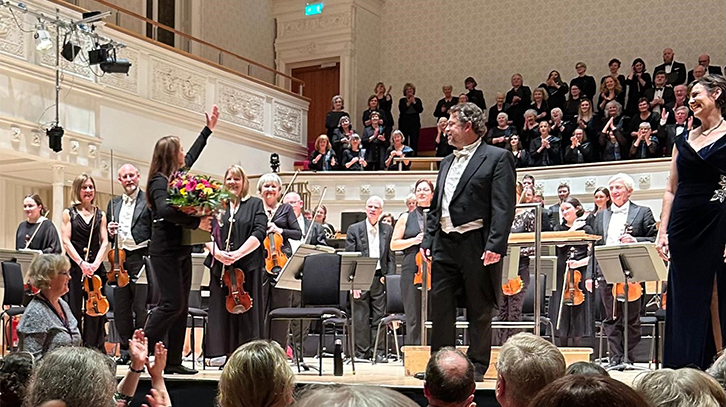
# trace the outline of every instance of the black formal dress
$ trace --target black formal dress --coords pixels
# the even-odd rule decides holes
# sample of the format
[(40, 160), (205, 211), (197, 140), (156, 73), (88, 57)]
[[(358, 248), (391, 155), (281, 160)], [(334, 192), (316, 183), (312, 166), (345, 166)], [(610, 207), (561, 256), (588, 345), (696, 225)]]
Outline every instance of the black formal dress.
[(678, 368), (693, 365), (703, 369), (709, 366), (719, 349), (715, 348), (712, 328), (710, 307), (714, 282), (718, 295), (721, 337), (726, 337), (726, 269), (723, 256), (726, 239), (726, 136), (696, 152), (688, 142), (688, 134), (684, 133), (674, 140), (679, 153), (676, 161), (678, 176), (678, 185), (672, 205), (668, 229), (668, 233), (671, 263), (668, 278), (664, 363), (665, 367)]
[[(384, 126), (380, 125), (377, 129), (372, 126), (365, 127), (362, 137), (362, 144), (366, 150), (366, 160), (368, 164), (366, 170), (381, 170), (385, 169), (386, 149), (390, 143), (386, 135)], [(381, 135), (385, 138), (382, 141), (377, 135)]]
[[(168, 350), (167, 366), (172, 367), (181, 366), (183, 348), (187, 323), (188, 305), (192, 275), (191, 246), (182, 245), (182, 229), (197, 229), (200, 223), (200, 218), (187, 215), (168, 203), (168, 179), (164, 174), (156, 173), (151, 178), (147, 197), (151, 198), (149, 204), (153, 219), (152, 235), (149, 247), (155, 280), (159, 281), (158, 290), (160, 301), (152, 311), (147, 321), (145, 331), (150, 343), (156, 343), (163, 340)], [(191, 167), (201, 154), (212, 131), (205, 127), (185, 156), (185, 167)]]
[[(310, 155), (309, 163), (308, 165), (310, 170), (317, 171), (330, 171), (334, 169), (338, 166), (338, 159), (332, 149), (330, 149), (324, 154), (316, 150), (313, 150)], [(322, 157), (316, 162), (313, 161), (319, 156)]]
[[(504, 256), (515, 210), (515, 192), (516, 176), (513, 157), (510, 152), (481, 142), (477, 148), (475, 144), (465, 147), (459, 158), (452, 155), (443, 160), (437, 179), (431, 209), (426, 221), (427, 229), (421, 246), (432, 251), (432, 289), (430, 293), (432, 330), (431, 335), (432, 351), (456, 344), (455, 322), (457, 305), (462, 301), (466, 304), (470, 343), (467, 354), (473, 363), (477, 373), (483, 375), (490, 365), (492, 336), (491, 321), (501, 300), (502, 261), (484, 266), (481, 257), (487, 250)], [(456, 229), (475, 221), (482, 221), (481, 227), (472, 229)], [(454, 229), (443, 228), (442, 221)], [(448, 200), (448, 208), (444, 207)]]
[[(512, 135), (516, 135), (517, 133), (516, 127), (512, 126), (508, 126), (504, 129), (502, 129), (497, 126), (491, 129), (486, 133), (484, 137), (484, 141), (488, 144), (496, 146), (496, 147), (505, 148), (509, 141), (509, 139)], [(493, 139), (502, 137), (505, 137), (505, 140), (494, 144)]]
[(592, 151), (590, 142), (584, 142), (573, 148), (571, 143), (565, 147), (564, 158), (564, 164), (577, 164), (586, 163), (592, 161)]
[(346, 171), (363, 171), (365, 168), (359, 161), (346, 168), (345, 165), (350, 162), (356, 157), (365, 159), (365, 149), (354, 150), (351, 148), (346, 148), (343, 152), (343, 158), (341, 170)]
[[(445, 98), (440, 99), (437, 103), (435, 110), (433, 112), (433, 116), (437, 118), (437, 120), (442, 117), (449, 119), (449, 115), (448, 110), (454, 105), (458, 104), (458, 97), (452, 96), (452, 98), (448, 100)], [(483, 100), (483, 93), (482, 98)]]
[[(302, 231), (299, 226), (292, 206), (283, 203), (278, 207), (277, 211), (273, 213), (267, 209), (267, 218), (278, 227), (282, 229), (283, 244), (282, 251), (289, 259), (292, 255), (292, 248), (289, 239), (298, 240), (302, 239)], [(268, 273), (264, 273), (263, 286), (264, 295), (268, 298), (267, 304), (260, 304), (266, 307), (264, 314), (266, 317), (273, 309), (290, 307), (292, 302), (292, 292), (288, 290), (275, 288), (274, 283), (275, 276)], [(284, 350), (287, 346), (290, 326), (290, 321), (268, 321), (269, 334), (268, 338), (277, 342), (281, 345)]]
[(549, 86), (545, 83), (540, 84), (539, 87), (545, 89), (549, 95), (547, 101), (548, 105), (550, 109), (557, 107), (563, 109), (566, 99), (566, 97), (569, 91), (569, 86), (563, 82), (559, 87)]
[[(337, 127), (339, 128), (334, 129), (332, 138), (330, 138), (332, 148), (336, 156), (336, 160), (344, 158), (344, 150), (350, 148), (350, 139), (353, 133), (356, 133), (352, 126), (347, 133), (341, 127)], [(339, 162), (338, 167), (342, 170), (344, 170), (343, 166), (344, 162)], [(349, 140), (345, 142), (342, 141), (345, 137)]]
[(579, 112), (579, 105), (582, 97), (574, 98), (570, 97), (565, 103), (563, 109), (563, 121), (570, 121), (575, 120)]
[(325, 126), (327, 130), (326, 134), (332, 143), (333, 138), (333, 134), (334, 130), (338, 128), (340, 120), (343, 116), (351, 116), (347, 112), (343, 111), (330, 111), (326, 113), (325, 122)]
[(413, 149), (415, 155), (417, 154), (418, 150), (419, 133), (421, 128), (420, 115), (423, 111), (423, 105), (420, 99), (416, 97), (414, 103), (408, 106), (406, 97), (399, 99), (399, 120), (398, 129), (405, 135), (407, 144)]
[(378, 98), (378, 110), (386, 115), (381, 117), (384, 121), (384, 125), (389, 136), (394, 126), (394, 118), (392, 112), (392, 108), (393, 102), (390, 94), (385, 96), (382, 98)]
[[(234, 223), (230, 222), (231, 214), (231, 206), (226, 209), (219, 232), (215, 237), (217, 247), (221, 250), (227, 250), (227, 237), (230, 236), (229, 251), (238, 250), (251, 236), (260, 241), (260, 247), (238, 260), (232, 266), (243, 270), (245, 279), (243, 286), (252, 299), (252, 308), (243, 314), (230, 314), (226, 308), (226, 298), (228, 294), (228, 287), (221, 282), (225, 266), (210, 255), (206, 258), (205, 265), (211, 269), (209, 308), (209, 325), (214, 331), (214, 335), (208, 335), (205, 344), (205, 357), (229, 356), (239, 346), (250, 341), (265, 338), (265, 322), (267, 317), (265, 304), (267, 300), (266, 294), (263, 290), (263, 282), (266, 278), (262, 244), (265, 238), (267, 222), (262, 200), (256, 197), (252, 197), (240, 202), (234, 213)], [(231, 237), (229, 230), (232, 226)]]
[(511, 150), (514, 157), (515, 163), (515, 168), (522, 168), (530, 166), (530, 159), (529, 154), (526, 149), (521, 149), (515, 152)]
[(612, 133), (615, 139), (613, 142), (610, 137), (610, 133), (599, 133), (598, 140), (600, 147), (602, 161), (617, 161), (627, 159), (629, 154), (629, 145), (628, 141), (624, 135), (622, 129), (619, 125)]
[(550, 141), (550, 149), (545, 148), (540, 151), (538, 151), (542, 144), (542, 137), (538, 137), (531, 140), (529, 153), (530, 157), (530, 166), (536, 167), (537, 166), (543, 166), (558, 165), (562, 164), (561, 138), (549, 135)]
[(497, 116), (501, 113), (508, 113), (508, 120), (514, 120), (509, 114), (507, 109), (507, 105), (505, 103), (500, 109), (496, 103), (490, 107), (488, 111), (486, 126), (488, 130), (498, 126), (497, 120)]
[(41, 217), (38, 222), (31, 224), (27, 220), (20, 223), (16, 232), (16, 239), (15, 250), (27, 249), (39, 250), (46, 254), (58, 254), (62, 253), (62, 245), (57, 230), (52, 222), (48, 218)]
[[(531, 98), (532, 92), (528, 86), (521, 86), (517, 89), (511, 88), (506, 95), (505, 101), (509, 118), (517, 128), (520, 131), (524, 122), (523, 114), (529, 107), (531, 103)], [(514, 105), (513, 102), (515, 96), (519, 96), (520, 101)]]
[[(420, 245), (414, 245), (403, 250), (404, 255), (401, 266), (401, 273), (400, 286), (406, 320), (406, 345), (421, 345), (421, 293), (420, 289), (414, 286), (414, 276), (418, 270), (416, 263), (416, 255), (420, 249)], [(424, 210), (429, 208), (418, 207), (413, 211), (408, 213), (404, 232), (403, 239), (410, 239), (415, 237), (424, 230), (424, 221), (425, 215)]]
[(625, 112), (628, 116), (638, 115), (638, 100), (643, 97), (646, 90), (652, 87), (652, 82), (650, 74), (644, 71), (641, 75), (644, 84), (641, 84), (636, 75), (633, 75), (631, 79), (626, 79), (628, 90), (628, 97)]
[[(411, 157), (413, 154), (413, 150), (408, 146), (404, 145), (401, 151), (404, 157)], [(392, 159), (386, 169), (390, 171), (397, 171), (399, 168), (399, 163)], [(390, 156), (391, 152), (396, 148), (392, 145), (388, 147), (385, 153), (386, 161)], [(410, 170), (411, 165), (410, 161), (407, 165), (404, 161), (400, 165), (402, 170), (406, 171)]]
[[(484, 96), (483, 91), (473, 88), (467, 94), (468, 101), (478, 106), (482, 111), (486, 111), (486, 104)], [(458, 104), (458, 99), (457, 102)]]
[(545, 113), (544, 117), (535, 119), (538, 122), (545, 121), (549, 121), (551, 117), (550, 114), (550, 109), (548, 101), (542, 100), (539, 107), (535, 101), (531, 102), (529, 109), (535, 110), (538, 116), (543, 113)]
[(592, 76), (586, 75), (582, 75), (572, 79), (570, 83), (570, 88), (574, 85), (578, 86), (581, 92), (581, 98), (586, 98), (592, 101), (595, 97), (597, 92), (597, 86), (595, 80)]
[[(79, 265), (69, 257), (71, 265), (70, 272), (69, 291), (64, 297), (81, 329), (84, 346), (91, 347), (104, 351), (106, 316), (92, 317), (84, 313), (86, 296), (83, 286), (83, 274)], [(82, 260), (92, 263), (96, 258), (101, 246), (101, 225), (103, 213), (99, 208), (94, 207), (95, 211), (92, 220), (86, 221), (74, 205), (67, 209), (70, 215), (71, 233), (70, 241)], [(106, 281), (106, 272), (103, 263), (93, 273), (100, 277), (103, 283), (100, 289), (105, 294), (104, 286)]]

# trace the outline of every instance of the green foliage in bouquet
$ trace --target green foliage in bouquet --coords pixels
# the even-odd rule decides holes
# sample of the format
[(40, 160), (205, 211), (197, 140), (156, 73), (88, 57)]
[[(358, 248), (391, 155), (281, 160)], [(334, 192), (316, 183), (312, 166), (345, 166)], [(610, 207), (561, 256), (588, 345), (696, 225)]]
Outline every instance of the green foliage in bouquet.
[(226, 204), (232, 197), (220, 181), (212, 180), (209, 176), (197, 175), (193, 175), (183, 172), (177, 172), (171, 179), (169, 183), (169, 203), (185, 213), (194, 216), (202, 216), (211, 215), (224, 210)]

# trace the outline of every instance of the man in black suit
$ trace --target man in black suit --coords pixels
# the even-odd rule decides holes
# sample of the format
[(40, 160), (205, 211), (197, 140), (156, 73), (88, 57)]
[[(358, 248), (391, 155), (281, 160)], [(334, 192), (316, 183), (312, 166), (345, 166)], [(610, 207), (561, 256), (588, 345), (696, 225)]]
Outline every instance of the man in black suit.
[[(718, 66), (710, 66), (710, 57), (707, 53), (699, 56), (698, 61), (698, 65), (702, 66), (705, 72), (709, 74), (713, 74), (722, 75), (722, 69)], [(688, 73), (688, 82), (689, 84), (695, 80), (694, 74), (694, 70), (690, 70)]]
[(363, 359), (375, 358), (376, 363), (386, 363), (384, 343), (384, 335), (380, 336), (378, 344), (378, 355), (372, 355), (373, 348), (371, 339), (375, 337), (378, 324), (385, 312), (385, 294), (383, 280), (387, 274), (395, 274), (395, 263), (394, 252), (389, 249), (393, 231), (392, 226), (379, 222), (383, 208), (383, 200), (377, 196), (371, 196), (366, 203), (366, 220), (349, 225), (346, 235), (346, 244), (345, 251), (350, 252), (359, 252), (365, 257), (379, 258), (374, 279), (368, 291), (353, 290), (356, 358)]
[(113, 249), (117, 244), (119, 249), (125, 252), (126, 258), (124, 269), (129, 273), (130, 283), (124, 287), (114, 286), (114, 302), (115, 324), (120, 336), (120, 357), (117, 361), (118, 364), (128, 364), (130, 360), (129, 351), (129, 341), (132, 337), (135, 329), (144, 328), (147, 316), (146, 302), (148, 291), (148, 285), (137, 283), (144, 263), (143, 257), (148, 255), (148, 244), (151, 237), (151, 230), (152, 220), (151, 213), (146, 203), (145, 194), (138, 188), (140, 177), (138, 169), (131, 164), (125, 164), (118, 170), (118, 181), (124, 189), (124, 194), (113, 198), (108, 205), (107, 212), (112, 217), (107, 226), (109, 238)]
[(675, 123), (669, 123), (670, 113), (665, 111), (664, 110), (661, 116), (658, 134), (661, 145), (665, 146), (664, 154), (668, 157), (672, 156), (673, 147), (677, 136), (682, 134), (686, 130), (690, 130), (693, 124), (693, 119), (689, 119), (690, 110), (685, 106), (676, 107), (674, 115), (675, 117)]
[[(618, 245), (626, 243), (647, 242), (654, 242), (657, 232), (656, 223), (650, 208), (637, 205), (629, 200), (634, 188), (634, 180), (626, 174), (620, 173), (610, 178), (608, 185), (610, 192), (612, 204), (609, 209), (598, 212), (595, 219), (594, 233), (603, 238), (595, 244), (602, 245)], [(624, 353), (624, 335), (628, 334), (628, 359), (633, 362), (633, 350), (640, 340), (640, 312), (642, 298), (628, 303), (629, 310), (628, 321), (623, 325), (623, 303), (615, 300), (612, 294), (612, 284), (607, 284), (598, 266), (596, 277), (599, 290), (606, 314), (606, 318), (603, 322), (603, 329), (608, 339), (610, 362), (613, 366), (622, 362)], [(613, 313), (614, 302), (617, 302), (615, 313)], [(587, 282), (588, 289), (591, 290), (591, 282)]]
[(560, 215), (560, 205), (569, 197), (570, 193), (570, 188), (568, 184), (563, 183), (558, 186), (557, 192), (558, 196), (558, 203), (551, 205), (548, 209), (550, 215), (550, 219), (551, 223), (549, 230), (554, 230), (555, 226), (559, 224), (561, 220)]
[(673, 87), (666, 86), (667, 75), (663, 70), (654, 72), (654, 87), (649, 89), (645, 90), (644, 96), (648, 101), (653, 112), (660, 115), (662, 110), (666, 109), (666, 110), (674, 108), (675, 102), (675, 95)]
[(663, 71), (667, 74), (667, 84), (673, 86), (686, 83), (686, 66), (682, 63), (674, 62), (674, 52), (670, 47), (663, 50), (663, 59), (664, 63), (655, 68), (654, 72)]
[(491, 320), (501, 298), (502, 266), (501, 258), (506, 252), (511, 225), (514, 217), (516, 196), (516, 177), (513, 155), (506, 150), (486, 144), (481, 139), (485, 132), (484, 112), (471, 102), (452, 106), (446, 132), (449, 143), (457, 150), (442, 161), (427, 223), (427, 228), (421, 247), (432, 255), (432, 286), (430, 303), (434, 305), (430, 315), (433, 326), (431, 337), (432, 353), (446, 346), (454, 346), (456, 338), (455, 322), (457, 305), (462, 298), (466, 304), (470, 342), (467, 354), (475, 366), (477, 379), (481, 381), (490, 363), (492, 334)]

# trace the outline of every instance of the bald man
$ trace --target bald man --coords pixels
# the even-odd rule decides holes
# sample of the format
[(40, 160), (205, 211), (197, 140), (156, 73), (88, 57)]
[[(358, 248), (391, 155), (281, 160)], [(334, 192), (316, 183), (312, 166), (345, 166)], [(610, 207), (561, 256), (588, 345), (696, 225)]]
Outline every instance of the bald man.
[(670, 48), (665, 48), (663, 51), (663, 59), (664, 63), (656, 67), (653, 72), (663, 71), (666, 73), (668, 85), (674, 86), (686, 83), (686, 68), (684, 64), (679, 62), (674, 62), (674, 51)]
[(108, 204), (107, 213), (110, 218), (108, 224), (108, 234), (112, 249), (116, 243), (120, 250), (124, 251), (126, 255), (124, 269), (129, 273), (130, 283), (124, 287), (114, 287), (114, 307), (115, 323), (121, 339), (120, 345), (121, 355), (117, 362), (119, 364), (129, 364), (130, 358), (128, 351), (128, 343), (132, 336), (135, 329), (144, 327), (147, 315), (146, 303), (148, 290), (148, 286), (144, 284), (137, 284), (144, 261), (143, 257), (148, 255), (148, 246), (151, 235), (152, 215), (146, 203), (145, 195), (139, 188), (140, 177), (139, 170), (131, 164), (125, 164), (118, 171), (118, 181), (123, 188), (124, 192), (121, 196), (114, 197)]
[(476, 388), (474, 367), (472, 363), (464, 353), (452, 347), (445, 347), (432, 354), (427, 364), (425, 374), (424, 393), (430, 407), (468, 407), (472, 405)]

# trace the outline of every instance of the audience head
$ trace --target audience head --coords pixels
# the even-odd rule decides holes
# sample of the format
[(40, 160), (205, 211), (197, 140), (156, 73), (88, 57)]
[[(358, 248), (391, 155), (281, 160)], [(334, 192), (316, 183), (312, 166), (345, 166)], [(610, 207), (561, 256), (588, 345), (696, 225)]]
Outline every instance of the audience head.
[[(241, 165), (233, 164), (225, 171), (224, 180), (226, 188), (239, 199), (247, 199), (249, 196), (250, 183), (245, 171)], [(323, 135), (318, 137), (319, 141), (323, 136), (327, 141), (327, 136)], [(317, 139), (315, 144), (318, 144)]]
[(437, 130), (442, 133), (445, 131), (446, 126), (448, 122), (448, 118), (444, 117), (440, 117), (437, 122)]
[(515, 73), (511, 78), (511, 83), (513, 88), (519, 88), (523, 83), (523, 78), (521, 74), (517, 73)]
[(460, 93), (458, 97), (458, 104), (463, 104), (468, 102), (468, 96), (464, 93)]
[(320, 205), (320, 206), (316, 208), (314, 217), (315, 221), (323, 225), (326, 221), (327, 211), (327, 207), (326, 209), (325, 205)]
[(533, 202), (538, 203), (540, 203), (544, 208), (545, 203), (545, 199), (543, 193), (540, 191), (536, 191), (535, 194), (533, 201)]
[(551, 79), (556, 83), (560, 85), (563, 84), (560, 73), (556, 70), (552, 70), (549, 74), (547, 79)]
[(378, 82), (375, 87), (374, 89), (374, 93), (379, 94), (385, 94), (386, 90), (385, 84), (382, 82)]
[(286, 194), (283, 198), (283, 203), (286, 203), (292, 206), (294, 212), (296, 217), (298, 217), (302, 214), (303, 210), (304, 202), (298, 193), (293, 191)]
[(562, 225), (570, 224), (585, 214), (585, 211), (582, 205), (578, 199), (573, 197), (567, 197), (560, 205), (560, 215), (562, 219)]
[(548, 137), (550, 133), (551, 126), (550, 126), (549, 122), (545, 121), (541, 121), (538, 126), (540, 135), (543, 139)]
[(322, 134), (317, 137), (317, 138), (315, 142), (315, 150), (316, 150), (320, 152), (326, 152), (330, 150), (331, 146), (330, 141), (326, 134)]
[(557, 123), (561, 121), (563, 116), (563, 112), (562, 111), (559, 107), (556, 107), (552, 109), (550, 113), (552, 120), (553, 123)]
[(646, 121), (639, 124), (638, 132), (638, 136), (644, 138), (649, 138), (652, 131), (652, 129), (650, 123)]
[(426, 207), (430, 206), (430, 203), (433, 196), (434, 186), (430, 180), (426, 179), (420, 179), (415, 183), (414, 188), (417, 206)]
[(577, 74), (581, 76), (585, 74), (587, 69), (587, 65), (583, 62), (577, 62), (575, 66), (575, 67)]
[(588, 99), (583, 99), (585, 98), (581, 99), (579, 103), (578, 114), (578, 119), (581, 120), (589, 120), (590, 117), (591, 119), (592, 113), (592, 104), (590, 100)]
[(509, 151), (523, 150), (521, 143), (520, 137), (516, 134), (512, 134), (509, 139), (509, 142), (505, 145), (506, 149), (511, 150)]
[(722, 114), (726, 113), (726, 79), (720, 75), (707, 75), (695, 81), (690, 85), (689, 96), (689, 105), (695, 116), (702, 119), (712, 112), (715, 109), (720, 110)]
[(131, 164), (128, 163), (121, 166), (118, 171), (118, 176), (117, 180), (123, 187), (126, 194), (129, 195), (133, 194), (138, 188), (140, 180), (140, 174), (138, 168)]
[(386, 213), (381, 216), (380, 221), (382, 224), (386, 224), (392, 226), (394, 225), (395, 221), (394, 217), (392, 213)]
[(534, 176), (530, 174), (526, 174), (523, 176), (522, 183), (524, 187), (528, 187), (534, 188), (535, 180)]
[(74, 204), (81, 204), (85, 203), (89, 204), (93, 204), (95, 200), (96, 186), (95, 181), (92, 176), (86, 173), (82, 173), (74, 179), (72, 186), (72, 191), (74, 200)]
[(485, 125), (485, 119), (482, 111), (479, 107), (472, 103), (468, 103), (456, 105), (449, 109), (450, 118), (446, 130), (449, 144), (460, 150), (465, 146), (473, 143), (484, 134), (486, 130)]
[(257, 340), (245, 344), (236, 349), (229, 358), (223, 369), (219, 382), (218, 403), (220, 407), (280, 407), (287, 406), (292, 403), (295, 384), (294, 375), (287, 362), (287, 358), (283, 350), (276, 342)]
[(687, 90), (687, 86), (683, 84), (679, 84), (681, 85), (676, 85), (674, 88), (674, 94), (676, 98), (677, 101), (681, 101), (681, 102), (685, 101), (686, 98), (688, 93)]
[(465, 354), (452, 347), (445, 347), (432, 354), (427, 364), (425, 373), (424, 394), (429, 401), (429, 405), (453, 407), (460, 406), (467, 407), (472, 403), (476, 387), (474, 366)]
[(629, 200), (634, 188), (634, 181), (630, 176), (624, 173), (618, 173), (611, 177), (608, 182), (608, 186), (612, 203), (619, 207), (625, 204)]
[(406, 97), (415, 95), (416, 91), (416, 87), (411, 83), (406, 83), (403, 88), (403, 96)]
[(43, 203), (41, 197), (36, 193), (26, 195), (23, 201), (23, 208), (26, 219), (27, 220), (32, 223), (35, 223), (41, 216), (45, 216), (48, 214), (48, 210)]
[(588, 407), (592, 406), (603, 407), (650, 407), (649, 403), (633, 389), (626, 384), (608, 377), (579, 375), (567, 375), (554, 381), (548, 385), (533, 398), (529, 404), (530, 407)]
[(378, 99), (376, 95), (371, 95), (368, 99), (367, 103), (368, 105), (369, 110), (376, 110), (378, 107)]
[(622, 93), (622, 86), (617, 78), (610, 76), (606, 76), (601, 84), (600, 93), (606, 93), (611, 91), (617, 94)]
[[(392, 134), (391, 139), (394, 145), (400, 145), (404, 144), (405, 140), (405, 137), (402, 131), (398, 130), (394, 130)], [(444, 120), (449, 121), (444, 118)]]
[(569, 197), (570, 193), (570, 189), (569, 185), (565, 183), (562, 183), (558, 185), (557, 191), (560, 202), (563, 202)]
[(634, 388), (655, 407), (688, 407), (692, 406), (707, 407), (726, 407), (726, 393), (716, 380), (702, 371), (690, 368), (683, 368), (676, 370), (666, 368), (645, 373), (635, 379)]
[(503, 105), (505, 102), (506, 97), (504, 93), (502, 92), (497, 92), (495, 96), (495, 100), (498, 105)]
[(707, 67), (710, 65), (710, 56), (707, 54), (703, 54), (698, 57), (698, 63), (700, 66)]
[(523, 186), (521, 194), (519, 201), (519, 203), (530, 203), (534, 202), (534, 197), (535, 193), (533, 188), (528, 186)]
[(533, 101), (542, 101), (542, 100), (546, 101), (547, 100), (549, 95), (547, 91), (543, 88), (537, 88), (533, 91), (532, 95)]
[(622, 105), (618, 102), (614, 100), (607, 103), (606, 106), (608, 117), (619, 117), (622, 113)]
[(13, 352), (6, 355), (0, 362), (0, 405), (9, 407), (22, 406), (29, 380), (33, 371), (34, 363), (34, 359), (32, 354), (28, 352)]
[(349, 116), (345, 115), (339, 119), (339, 122), (338, 127), (340, 128), (351, 127), (351, 121)]
[(332, 385), (326, 385), (312, 386), (301, 394), (294, 407), (418, 407), (418, 404), (405, 395), (399, 392), (385, 387), (375, 386), (349, 385), (336, 384)]
[(501, 112), (497, 114), (496, 120), (499, 127), (505, 128), (507, 125), (509, 118), (508, 119), (508, 114), (504, 112)]
[(83, 347), (60, 347), (46, 354), (35, 370), (31, 378), (27, 389), (26, 402), (26, 407), (38, 407), (44, 403), (53, 400), (63, 401), (67, 407), (96, 406), (110, 407), (115, 405), (113, 398), (116, 389), (115, 366), (112, 360), (98, 351)]
[(380, 118), (380, 114), (379, 112), (374, 110), (375, 111), (371, 111), (370, 114), (371, 126), (374, 124), (379, 124)]
[(585, 131), (581, 128), (577, 127), (573, 132), (573, 133), (572, 137), (579, 143), (583, 143), (581, 142), (585, 141), (586, 136)]
[(694, 67), (693, 72), (694, 79), (699, 79), (706, 75), (706, 68), (701, 65), (696, 65), (698, 66)]
[(608, 66), (610, 70), (611, 74), (617, 74), (618, 71), (621, 65), (621, 61), (616, 58), (614, 58), (609, 61)]
[(405, 203), (408, 212), (410, 212), (416, 209), (417, 203), (417, 199), (415, 194), (411, 193), (406, 196)]
[(45, 296), (51, 299), (56, 299), (67, 293), (69, 289), (68, 284), (71, 278), (69, 273), (70, 267), (70, 262), (67, 256), (56, 254), (41, 254), (33, 260), (27, 273), (26, 277), (32, 286), (43, 292)]
[(646, 72), (646, 66), (644, 60), (640, 58), (637, 58), (633, 60), (632, 64), (632, 68), (635, 73), (642, 73)]
[(374, 195), (374, 196), (369, 197), (366, 203), (366, 215), (368, 220), (370, 224), (375, 225), (380, 218), (383, 209), (384, 203), (383, 199), (379, 197)]
[(670, 64), (673, 62), (674, 58), (674, 51), (670, 48), (665, 48), (663, 51), (663, 60), (665, 64)]
[(359, 136), (357, 133), (353, 133), (350, 137), (350, 140), (351, 148), (355, 150), (360, 146), (361, 142), (360, 134)]
[(474, 78), (470, 76), (465, 79), (465, 88), (468, 90), (474, 89), (478, 84)]
[(663, 87), (666, 83), (667, 78), (666, 73), (666, 72), (662, 70), (658, 70), (658, 71), (654, 73), (654, 83), (656, 87)]
[(530, 124), (534, 124), (536, 121), (537, 111), (533, 109), (528, 109), (524, 112), (523, 116), (525, 120), (526, 123)]
[(442, 88), (442, 92), (443, 92), (446, 98), (450, 98), (453, 91), (453, 86), (451, 85), (444, 85)]
[(640, 113), (650, 112), (650, 104), (647, 98), (643, 97), (641, 97), (638, 101), (638, 109)]
[(564, 357), (557, 347), (540, 337), (527, 333), (519, 333), (509, 338), (501, 348), (497, 362), (497, 381), (495, 391), (496, 398), (502, 407), (517, 407), (524, 406), (542, 389), (554, 380), (564, 375), (566, 366)]
[(594, 199), (596, 207), (596, 211), (610, 208), (611, 203), (610, 192), (607, 187), (598, 187), (594, 193)]
[(303, 215), (305, 219), (310, 220), (312, 220), (313, 216), (312, 211), (308, 209), (307, 209), (303, 211)]
[(570, 96), (569, 100), (577, 99), (580, 97), (581, 93), (580, 87), (575, 84), (571, 84), (569, 92)]
[(335, 95), (331, 100), (332, 110), (336, 111), (340, 111), (344, 109), (344, 100), (342, 96), (340, 95)]
[(565, 375), (574, 375), (595, 376), (610, 377), (609, 373), (601, 366), (599, 364), (588, 362), (583, 361), (572, 363), (572, 364), (567, 367)]

